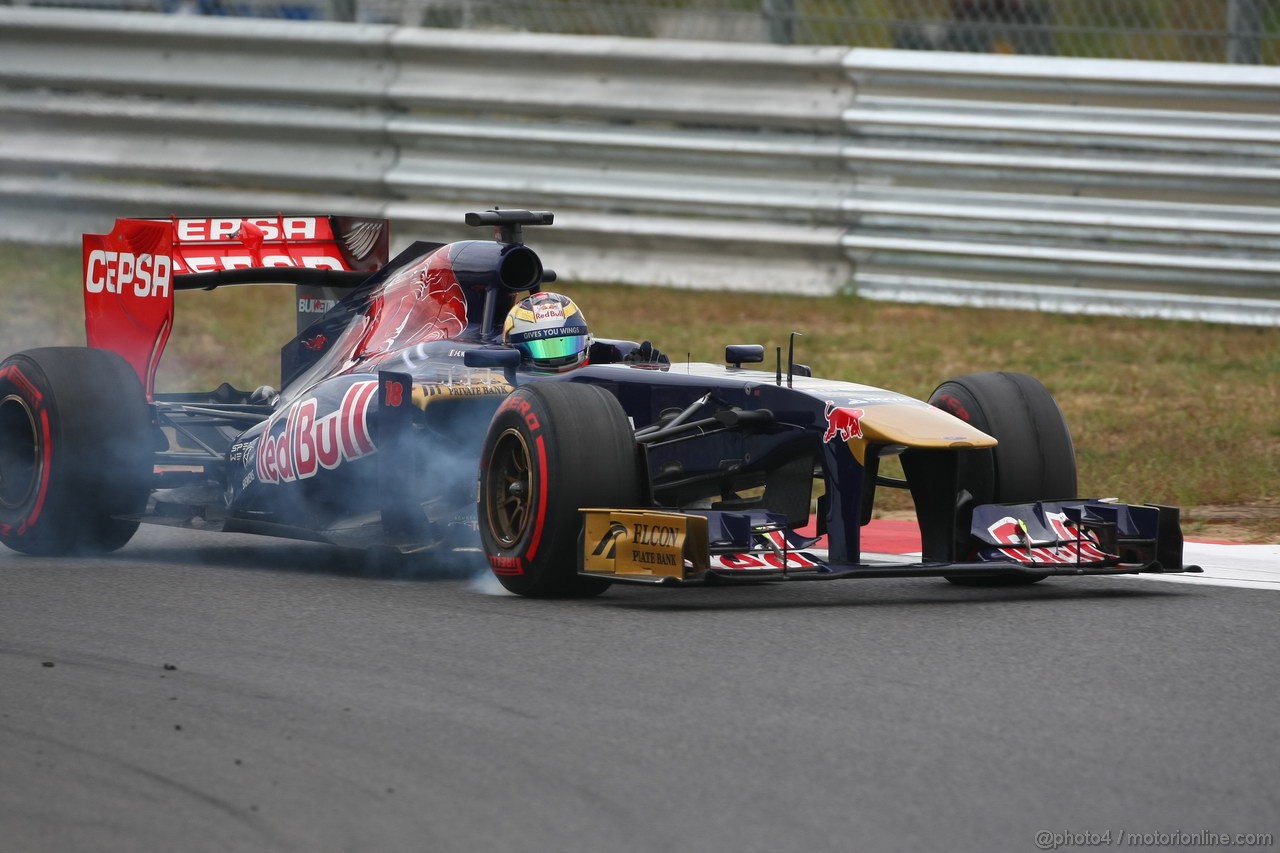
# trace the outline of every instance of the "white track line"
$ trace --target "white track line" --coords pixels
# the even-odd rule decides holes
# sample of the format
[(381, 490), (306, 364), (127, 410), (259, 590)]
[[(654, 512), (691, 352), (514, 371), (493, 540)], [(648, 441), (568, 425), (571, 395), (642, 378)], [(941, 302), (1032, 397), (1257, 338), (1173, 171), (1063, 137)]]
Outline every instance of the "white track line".
[(1184, 563), (1203, 566), (1204, 574), (1151, 574), (1114, 576), (1119, 577), (1203, 585), (1226, 586), (1260, 589), (1280, 590), (1280, 545), (1211, 544), (1187, 542), (1184, 547)]
[[(1207, 586), (1227, 586), (1280, 591), (1280, 545), (1213, 544), (1186, 542), (1184, 548), (1184, 563), (1203, 567), (1203, 573), (1109, 575), (1108, 578), (1148, 580)], [(914, 561), (920, 558), (920, 553), (896, 555), (877, 553), (863, 553), (862, 558), (869, 563)]]

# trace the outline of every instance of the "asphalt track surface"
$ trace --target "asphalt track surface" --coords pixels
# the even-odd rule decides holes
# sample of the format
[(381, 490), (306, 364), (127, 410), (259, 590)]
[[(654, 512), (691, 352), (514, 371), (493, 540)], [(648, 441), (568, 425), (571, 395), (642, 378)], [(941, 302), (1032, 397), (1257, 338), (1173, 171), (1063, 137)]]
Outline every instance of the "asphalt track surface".
[(487, 585), (460, 574), (362, 566), (323, 546), (144, 527), (133, 543), (109, 559), (38, 559), (0, 552), (0, 847), (4, 851), (724, 851), (1037, 850), (1037, 833), (1271, 833), (1280, 838), (1280, 596), (1267, 591), (1091, 578), (1002, 591), (962, 589), (934, 580), (885, 580), (673, 591), (619, 586), (591, 602), (541, 602), (485, 593)]

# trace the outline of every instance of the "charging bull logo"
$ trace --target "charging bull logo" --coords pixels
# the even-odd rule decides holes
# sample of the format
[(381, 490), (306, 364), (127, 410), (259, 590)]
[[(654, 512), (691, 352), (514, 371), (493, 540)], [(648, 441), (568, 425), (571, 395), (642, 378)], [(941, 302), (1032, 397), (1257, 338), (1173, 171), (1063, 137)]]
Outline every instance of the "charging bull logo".
[(255, 466), (258, 481), (265, 483), (291, 482), (312, 477), (321, 469), (332, 469), (344, 462), (350, 462), (373, 453), (375, 449), (368, 425), (368, 413), (378, 388), (377, 381), (360, 381), (347, 389), (337, 410), (317, 418), (317, 399), (309, 398), (291, 405), (285, 417), (283, 429), (276, 433), (281, 418), (274, 418), (260, 440)]
[(864, 410), (860, 408), (837, 407), (833, 401), (827, 401), (824, 411), (827, 426), (823, 436), (824, 443), (832, 441), (837, 435), (844, 441), (864, 437), (861, 421), (864, 416)]

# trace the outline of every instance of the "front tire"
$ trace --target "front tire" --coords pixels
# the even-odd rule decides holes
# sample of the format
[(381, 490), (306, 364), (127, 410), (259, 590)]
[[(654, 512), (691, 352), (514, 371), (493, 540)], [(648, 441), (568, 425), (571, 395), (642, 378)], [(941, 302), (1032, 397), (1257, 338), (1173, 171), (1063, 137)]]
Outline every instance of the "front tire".
[(140, 514), (145, 508), (149, 488), (151, 419), (147, 400), (138, 377), (123, 358), (106, 350), (75, 347), (52, 347), (23, 351), (0, 363), (0, 542), (15, 550), (29, 554), (106, 553), (124, 546), (136, 531), (139, 523), (116, 517)]
[[(1037, 379), (1022, 373), (988, 372), (960, 376), (942, 383), (929, 398), (929, 402), (996, 438), (999, 443), (995, 448), (962, 452), (959, 462), (959, 487), (970, 492), (974, 504), (1001, 503), (1023, 503), (1045, 500), (1069, 500), (1077, 497), (1077, 472), (1074, 447), (1064, 416), (1049, 391)], [(1039, 582), (1047, 575), (1022, 575), (993, 577), (948, 576), (947, 581), (963, 586), (1016, 586)], [(967, 522), (962, 529), (967, 536)]]
[(602, 593), (611, 583), (606, 579), (579, 576), (579, 534), (583, 526), (581, 507), (638, 507), (643, 493), (633, 430), (618, 400), (598, 386), (550, 381), (528, 384), (510, 394), (489, 424), (482, 451), (478, 510), (481, 539), (493, 573), (508, 591), (531, 597), (583, 597)]

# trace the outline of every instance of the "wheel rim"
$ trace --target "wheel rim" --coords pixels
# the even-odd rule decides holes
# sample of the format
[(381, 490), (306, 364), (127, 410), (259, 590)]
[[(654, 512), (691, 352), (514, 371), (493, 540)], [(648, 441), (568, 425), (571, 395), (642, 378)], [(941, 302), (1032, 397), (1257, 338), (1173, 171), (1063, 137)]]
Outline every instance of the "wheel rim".
[(486, 512), (490, 533), (502, 549), (512, 549), (524, 536), (532, 516), (532, 459), (527, 441), (521, 433), (514, 429), (508, 429), (500, 435), (495, 443), (486, 477)]
[(40, 459), (34, 415), (25, 401), (19, 397), (11, 395), (0, 401), (0, 507), (7, 509), (19, 509), (27, 503), (34, 492), (40, 477)]

